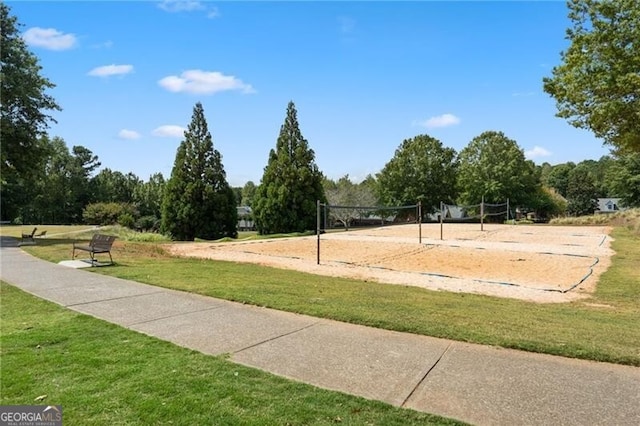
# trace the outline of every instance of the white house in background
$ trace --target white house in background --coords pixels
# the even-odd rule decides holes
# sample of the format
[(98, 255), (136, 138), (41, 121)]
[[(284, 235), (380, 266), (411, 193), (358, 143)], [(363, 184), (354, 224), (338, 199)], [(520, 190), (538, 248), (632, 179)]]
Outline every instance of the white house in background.
[(438, 210), (433, 213), (426, 214), (427, 219), (433, 221), (440, 221), (440, 217), (442, 213), (445, 221), (453, 221), (457, 220), (461, 221), (469, 217), (466, 208), (462, 206), (443, 204), (443, 208), (442, 212)]
[(620, 203), (622, 198), (597, 198), (598, 207), (595, 213), (598, 214), (603, 214), (612, 213), (627, 209), (622, 205)]
[(238, 231), (245, 231), (254, 230), (255, 226), (252, 215), (252, 209), (247, 206), (241, 206), (237, 207), (237, 211), (238, 221), (237, 225)]

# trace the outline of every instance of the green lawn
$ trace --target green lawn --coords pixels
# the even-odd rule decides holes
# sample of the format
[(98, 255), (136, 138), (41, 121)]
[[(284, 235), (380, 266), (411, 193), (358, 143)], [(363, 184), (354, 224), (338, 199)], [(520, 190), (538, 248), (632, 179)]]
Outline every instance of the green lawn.
[[(74, 312), (27, 294), (5, 283), (0, 283), (2, 333), (0, 338), (1, 370), (0, 405), (39, 404), (63, 405), (63, 423), (71, 425), (183, 424), (188, 425), (326, 425), (335, 424), (358, 425), (399, 425), (418, 424), (451, 425), (460, 423), (423, 413), (397, 408), (387, 404), (320, 389), (232, 363), (223, 357), (208, 356)], [(34, 399), (44, 396), (38, 403)]]
[[(117, 241), (114, 252), (116, 267), (98, 268), (94, 272), (180, 290), (320, 317), (394, 330), (484, 344), (586, 359), (640, 366), (640, 267), (640, 235), (621, 225), (613, 231), (613, 248), (618, 254), (613, 258), (611, 268), (601, 277), (596, 294), (591, 299), (565, 304), (541, 304), (477, 295), (431, 291), (411, 286), (407, 287), (320, 276), (248, 264), (177, 258), (167, 255), (160, 244)], [(47, 239), (38, 242), (38, 246), (25, 248), (30, 253), (52, 261), (69, 259), (72, 240)]]
[(71, 235), (78, 232), (92, 230), (94, 227), (90, 225), (2, 225), (0, 228), (0, 235), (20, 238), (22, 234), (30, 234), (36, 226), (38, 229), (36, 235), (45, 230), (47, 234), (47, 238), (62, 234)]

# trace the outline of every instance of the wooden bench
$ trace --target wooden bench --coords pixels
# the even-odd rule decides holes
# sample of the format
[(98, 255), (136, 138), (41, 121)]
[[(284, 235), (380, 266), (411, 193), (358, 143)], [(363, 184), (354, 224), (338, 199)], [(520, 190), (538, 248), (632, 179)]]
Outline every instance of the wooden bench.
[(109, 255), (111, 264), (113, 264), (113, 260), (111, 254), (111, 248), (116, 238), (115, 236), (111, 236), (99, 234), (94, 234), (91, 240), (88, 245), (73, 243), (73, 251), (72, 258), (75, 259), (75, 251), (78, 250), (85, 251), (89, 252), (91, 259), (92, 265), (97, 261), (94, 255), (105, 253)]

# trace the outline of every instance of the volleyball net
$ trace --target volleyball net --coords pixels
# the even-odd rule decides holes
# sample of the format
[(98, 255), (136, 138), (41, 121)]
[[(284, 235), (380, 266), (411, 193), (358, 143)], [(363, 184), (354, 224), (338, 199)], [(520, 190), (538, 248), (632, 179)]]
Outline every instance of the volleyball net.
[(374, 228), (383, 228), (387, 229), (399, 225), (405, 225), (415, 224), (416, 228), (412, 230), (403, 230), (409, 238), (416, 238), (416, 242), (421, 242), (422, 207), (420, 203), (412, 205), (394, 206), (367, 206), (345, 205), (334, 205), (317, 201), (317, 263), (320, 263), (320, 234), (335, 232), (340, 230), (349, 231), (363, 231)]
[[(339, 231), (355, 231), (376, 228), (375, 237), (385, 237), (402, 238), (405, 242), (412, 241), (422, 244), (423, 238), (422, 222), (440, 222), (440, 240), (444, 240), (444, 223), (480, 223), (480, 231), (484, 231), (484, 223), (504, 223), (513, 217), (510, 212), (510, 206), (508, 198), (505, 203), (486, 203), (482, 200), (480, 204), (463, 205), (440, 203), (440, 209), (430, 213), (424, 212), (421, 203), (401, 206), (371, 206), (339, 205), (317, 202), (317, 262), (320, 263), (320, 250), (321, 234)], [(405, 225), (394, 230), (388, 229), (398, 225)], [(415, 227), (407, 226), (415, 223)]]
[(512, 219), (513, 217), (510, 212), (510, 207), (509, 200), (503, 203), (488, 203), (482, 202), (478, 204), (466, 205), (449, 204), (441, 203), (440, 218), (446, 222), (483, 222), (500, 223)]
[(361, 228), (387, 226), (400, 224), (417, 223), (421, 214), (419, 205), (391, 206), (352, 206), (342, 205), (320, 204), (320, 230), (326, 230), (343, 228), (347, 230), (355, 228)]

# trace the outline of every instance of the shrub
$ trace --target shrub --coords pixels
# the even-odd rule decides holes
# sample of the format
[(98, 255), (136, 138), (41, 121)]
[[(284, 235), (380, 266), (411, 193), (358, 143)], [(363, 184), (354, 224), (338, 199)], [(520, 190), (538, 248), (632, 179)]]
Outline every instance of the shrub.
[[(83, 219), (87, 224), (100, 225), (110, 225), (118, 223), (121, 216), (127, 214), (131, 216), (132, 221), (131, 225), (133, 225), (133, 219), (137, 214), (136, 210), (131, 204), (110, 202), (111, 203), (95, 203), (87, 205), (83, 212)], [(127, 220), (126, 215), (124, 220)]]
[(122, 226), (129, 228), (133, 228), (135, 223), (135, 220), (132, 214), (128, 212), (123, 212), (125, 213), (120, 214), (118, 218), (117, 223)]
[(158, 232), (160, 225), (160, 219), (155, 216), (151, 215), (141, 217), (136, 221), (134, 226), (136, 230), (143, 231), (151, 231)]
[(599, 225), (622, 226), (627, 228), (636, 234), (640, 234), (640, 208), (635, 208), (624, 211), (620, 211), (612, 214), (598, 214), (576, 217), (557, 218), (550, 221), (550, 224), (557, 225)]

